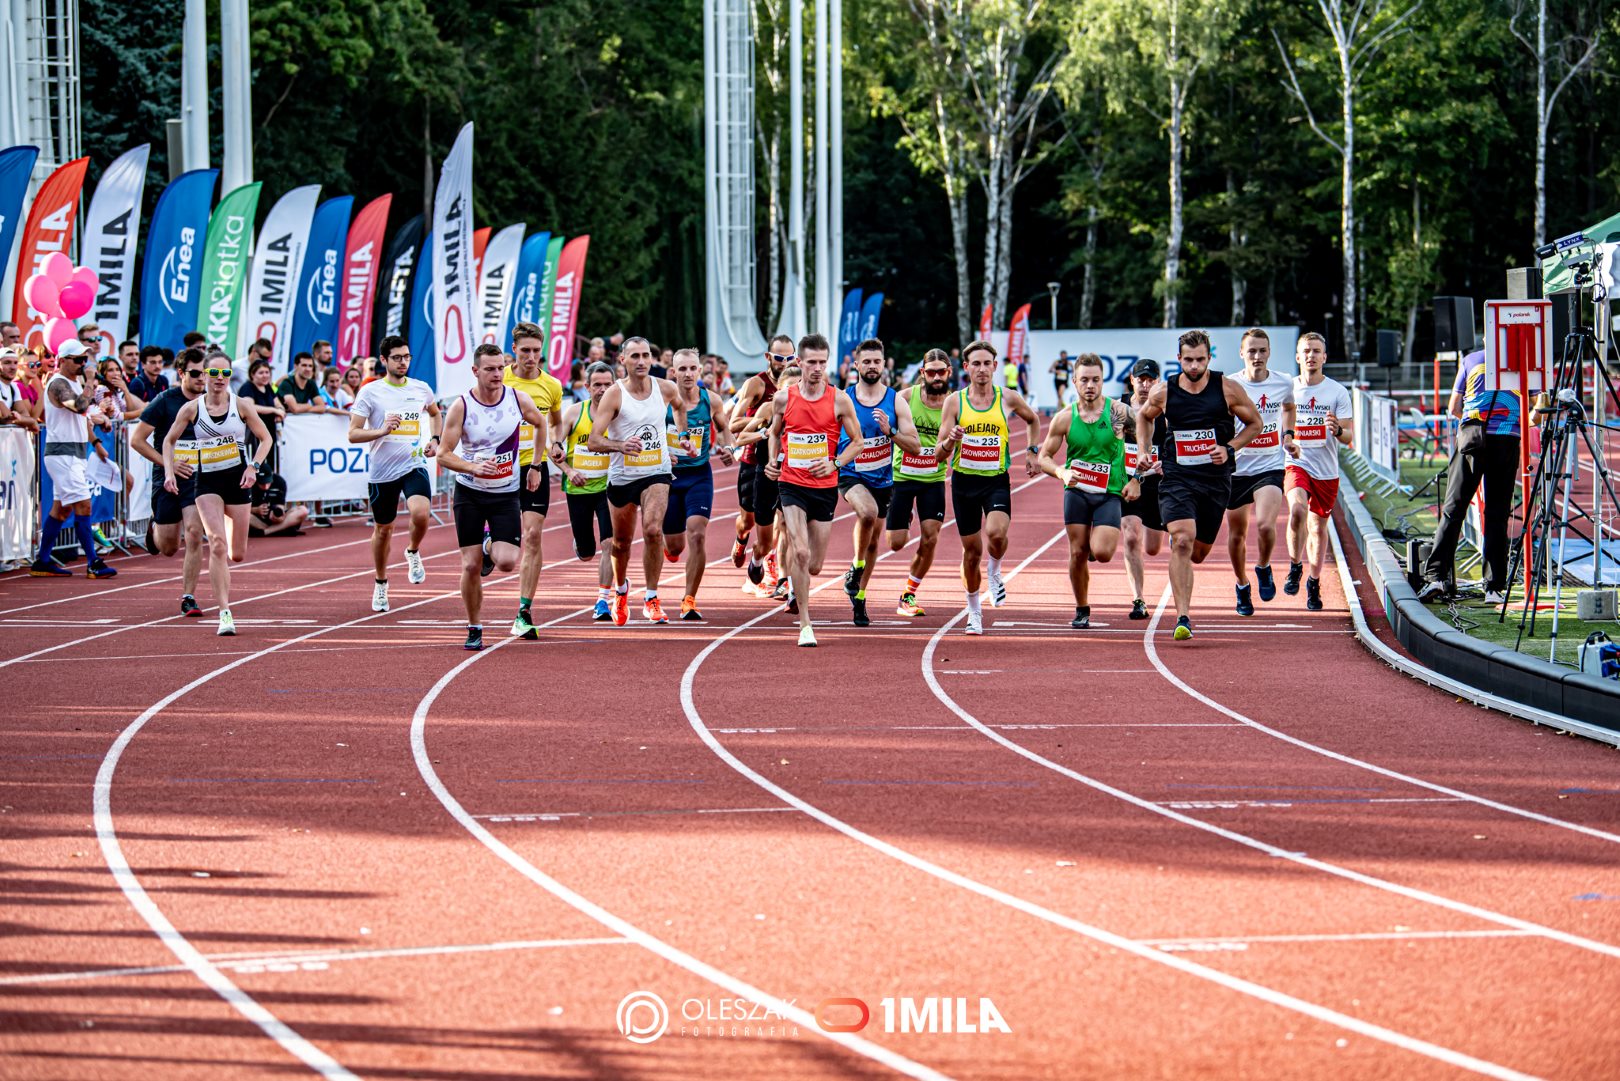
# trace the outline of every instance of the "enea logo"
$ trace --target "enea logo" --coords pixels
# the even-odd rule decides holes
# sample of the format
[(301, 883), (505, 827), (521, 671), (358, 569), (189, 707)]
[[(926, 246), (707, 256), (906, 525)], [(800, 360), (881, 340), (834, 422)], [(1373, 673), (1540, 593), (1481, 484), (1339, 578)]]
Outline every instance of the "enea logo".
[(160, 294), (165, 307), (170, 314), (175, 314), (175, 304), (188, 304), (195, 251), (196, 231), (191, 228), (182, 228), (179, 243), (165, 254), (160, 264)]
[(667, 1005), (658, 994), (648, 991), (635, 991), (626, 996), (619, 1004), (616, 1014), (616, 1024), (619, 1032), (629, 1040), (639, 1044), (647, 1044), (656, 1040), (666, 1032), (669, 1024), (669, 1011)]

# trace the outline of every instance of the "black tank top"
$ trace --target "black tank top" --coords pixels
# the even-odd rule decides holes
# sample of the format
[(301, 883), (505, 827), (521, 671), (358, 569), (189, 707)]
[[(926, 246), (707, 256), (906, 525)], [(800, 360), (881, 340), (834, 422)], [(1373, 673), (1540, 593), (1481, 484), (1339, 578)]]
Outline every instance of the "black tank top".
[(1211, 371), (1202, 392), (1192, 393), (1181, 388), (1179, 376), (1166, 381), (1167, 396), (1164, 414), (1168, 430), (1167, 444), (1162, 453), (1166, 472), (1214, 480), (1226, 479), (1234, 467), (1230, 454), (1225, 464), (1217, 465), (1209, 462), (1209, 452), (1218, 444), (1229, 444), (1234, 435), (1234, 420), (1225, 400), (1222, 373)]

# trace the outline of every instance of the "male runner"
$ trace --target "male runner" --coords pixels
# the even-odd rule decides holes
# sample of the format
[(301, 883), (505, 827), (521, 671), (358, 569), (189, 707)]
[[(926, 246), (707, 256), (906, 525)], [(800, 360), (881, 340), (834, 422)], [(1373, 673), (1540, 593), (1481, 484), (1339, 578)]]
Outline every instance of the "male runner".
[(911, 619), (926, 614), (917, 602), (917, 593), (931, 565), (945, 516), (945, 484), (948, 462), (936, 455), (942, 409), (954, 376), (950, 356), (941, 349), (930, 349), (923, 357), (918, 383), (912, 386), (903, 398), (919, 440), (918, 451), (907, 451), (896, 445), (891, 463), (896, 475), (885, 523), (890, 551), (899, 551), (908, 543), (913, 506), (919, 522), (919, 539), (896, 610), (897, 614)]
[[(855, 349), (854, 362), (857, 378), (851, 397), (864, 444), (856, 458), (839, 471), (837, 487), (856, 515), (853, 562), (844, 576), (844, 588), (851, 600), (853, 625), (864, 627), (872, 623), (866, 609), (866, 589), (876, 563), (879, 537), (890, 506), (893, 486), (893, 458), (896, 448), (915, 454), (922, 450), (907, 404), (883, 381), (885, 356), (882, 342), (874, 338), (863, 341)], [(839, 452), (846, 450), (847, 437), (840, 435)]]
[(1039, 472), (1039, 417), (1018, 392), (995, 385), (997, 366), (995, 349), (988, 341), (973, 341), (962, 351), (969, 386), (948, 396), (942, 409), (938, 455), (953, 453), (952, 505), (963, 547), (961, 575), (967, 599), (966, 634), (982, 635), (980, 558), (988, 547), (988, 583), (992, 607), (1003, 606), (1007, 596), (1001, 572), (1011, 515), (1010, 456), (1010, 415), (1016, 415), (1027, 425), (1029, 442), (1025, 458), (1025, 473), (1032, 478)]
[[(1133, 594), (1133, 602), (1128, 619), (1145, 620), (1151, 617), (1143, 599), (1144, 575), (1143, 553), (1157, 556), (1165, 539), (1165, 534), (1159, 508), (1159, 487), (1162, 475), (1161, 447), (1167, 435), (1165, 419), (1161, 416), (1154, 421), (1152, 444), (1143, 449), (1138, 447), (1134, 425), (1128, 430), (1125, 451), (1125, 469), (1134, 477), (1139, 477), (1140, 493), (1138, 500), (1124, 504), (1122, 522), (1122, 535), (1125, 551), (1125, 560)], [(1127, 388), (1121, 400), (1132, 407), (1133, 413), (1143, 408), (1160, 373), (1158, 362), (1148, 358), (1141, 358), (1126, 378)], [(1143, 463), (1145, 472), (1138, 472), (1138, 461)]]
[(1243, 616), (1253, 616), (1254, 608), (1246, 567), (1246, 541), (1251, 515), (1257, 520), (1258, 556), (1254, 570), (1261, 600), (1269, 603), (1277, 593), (1270, 564), (1276, 537), (1276, 523), (1283, 504), (1283, 469), (1288, 456), (1299, 455), (1294, 439), (1296, 419), (1292, 378), (1269, 371), (1270, 336), (1260, 327), (1246, 331), (1239, 343), (1245, 371), (1231, 377), (1253, 401), (1263, 423), (1260, 435), (1237, 455), (1227, 514), (1228, 549), (1236, 580), (1236, 612)]
[(648, 340), (638, 336), (625, 339), (620, 347), (620, 358), (627, 375), (608, 389), (592, 412), (592, 429), (587, 443), (590, 451), (610, 453), (607, 494), (613, 530), (611, 547), (615, 587), (612, 609), (615, 625), (624, 626), (628, 620), (628, 565), (638, 507), (641, 515), (644, 544), (643, 564), (646, 584), (643, 617), (654, 624), (668, 623), (657, 596), (663, 558), (663, 523), (673, 479), (670, 449), (666, 439), (669, 414), (673, 413), (675, 428), (685, 429), (685, 404), (672, 381), (650, 378), (652, 355)]
[[(696, 348), (682, 348), (673, 354), (671, 371), (685, 407), (685, 432), (670, 428), (669, 439), (674, 458), (672, 484), (663, 523), (664, 542), (668, 560), (674, 562), (687, 552), (686, 587), (679, 618), (685, 621), (702, 621), (702, 616), (696, 605), (696, 594), (706, 566), (706, 534), (714, 497), (713, 471), (709, 460), (712, 449), (726, 466), (732, 464), (734, 440), (723, 402), (719, 394), (699, 383), (700, 357)], [(715, 433), (725, 433), (718, 441)], [(688, 454), (682, 444), (694, 451)]]
[[(543, 564), (542, 539), (550, 496), (550, 479), (545, 454), (535, 455), (533, 448), (544, 447), (547, 441), (547, 430), (534, 433), (525, 424), (520, 431), (520, 465), (524, 472), (524, 484), (520, 486), (522, 545), (519, 575), (519, 607), (510, 634), (532, 640), (539, 637), (531, 615), (532, 600), (536, 593)], [(560, 382), (546, 371), (541, 361), (546, 337), (535, 323), (520, 322), (512, 330), (512, 363), (505, 375), (505, 385), (526, 393), (545, 417), (550, 431), (558, 431), (561, 423), (561, 405), (564, 391)], [(531, 472), (540, 473), (538, 487), (529, 487), (526, 480)]]
[(195, 507), (196, 487), (195, 469), (196, 453), (194, 425), (183, 432), (177, 443), (176, 471), (178, 494), (171, 494), (163, 485), (161, 448), (182, 406), (203, 394), (205, 361), (201, 350), (184, 350), (177, 360), (177, 386), (158, 392), (142, 413), (130, 441), (135, 452), (154, 464), (151, 485), (151, 540), (158, 553), (172, 558), (179, 550), (183, 532), (181, 615), (198, 618), (204, 614), (195, 599), (196, 584), (200, 573), (205, 544), (201, 520)]
[[(575, 553), (582, 562), (598, 557), (599, 592), (593, 611), (593, 621), (601, 622), (612, 619), (610, 600), (613, 582), (610, 544), (612, 529), (607, 500), (609, 456), (606, 452), (591, 452), (588, 447), (593, 411), (615, 381), (613, 366), (600, 361), (589, 364), (583, 374), (589, 395), (586, 401), (574, 403), (564, 412), (559, 432), (566, 434), (561, 438), (553, 438), (550, 458), (563, 474), (562, 486), (568, 509)], [(602, 544), (599, 557), (598, 541)]]
[[(762, 439), (759, 444), (745, 446), (738, 473), (738, 495), (740, 508), (736, 521), (736, 541), (731, 552), (734, 566), (743, 567), (750, 532), (757, 524), (759, 531), (747, 562), (747, 579), (741, 588), (758, 596), (770, 596), (769, 589), (761, 586), (767, 575), (766, 560), (774, 564), (773, 535), (777, 506), (776, 483), (763, 477), (765, 444)], [(796, 359), (792, 338), (778, 334), (769, 344), (766, 369), (746, 379), (733, 406), (731, 424), (733, 433), (739, 433), (761, 406), (773, 400), (780, 387), (783, 369)], [(775, 587), (776, 569), (770, 567), (771, 587)]]
[[(350, 409), (349, 442), (374, 444), (370, 458), (368, 496), (374, 526), (371, 547), (375, 572), (372, 611), (389, 611), (388, 564), (399, 501), (403, 495), (410, 519), (409, 540), (404, 551), (410, 584), (422, 584), (427, 576), (419, 549), (429, 526), (433, 488), (425, 461), (439, 452), (441, 415), (432, 390), (424, 381), (407, 377), (412, 359), (407, 339), (398, 335), (388, 335), (379, 343), (379, 356), (385, 365), (386, 377), (363, 384)], [(429, 418), (429, 439), (421, 440), (423, 414)]]
[[(788, 610), (799, 614), (800, 628), (798, 643), (802, 648), (817, 646), (809, 613), (810, 579), (821, 571), (836, 503), (838, 470), (856, 460), (864, 441), (850, 396), (826, 382), (831, 347), (823, 335), (812, 333), (799, 340), (798, 357), (804, 375), (799, 385), (779, 390), (774, 398), (766, 465), (767, 476), (778, 482), (785, 536), (783, 560), (791, 581)], [(835, 454), (841, 430), (849, 438), (842, 451)]]
[[(1203, 330), (1191, 330), (1180, 335), (1177, 352), (1182, 371), (1176, 378), (1157, 384), (1136, 417), (1138, 447), (1150, 444), (1155, 420), (1163, 415), (1170, 435), (1163, 447), (1163, 477), (1160, 489), (1160, 512), (1170, 536), (1169, 578), (1178, 613), (1174, 639), (1189, 640), (1193, 634), (1189, 614), (1194, 566), (1205, 559), (1219, 533), (1231, 494), (1231, 472), (1234, 453), (1257, 438), (1261, 427), (1259, 414), (1239, 384), (1210, 369), (1210, 342)], [(1234, 416), (1244, 422), (1244, 428), (1234, 435)], [(1137, 468), (1138, 479), (1147, 471), (1139, 460)]]
[(107, 418), (95, 401), (96, 381), (85, 373), (92, 361), (83, 345), (75, 340), (63, 343), (58, 356), (58, 371), (46, 383), (44, 398), (45, 441), (42, 461), (53, 485), (52, 506), (43, 524), (37, 556), (30, 568), (30, 576), (71, 576), (72, 572), (55, 559), (52, 552), (58, 535), (69, 517), (75, 517), (75, 531), (87, 563), (86, 577), (102, 579), (118, 575), (97, 553), (92, 520), (92, 497), (86, 462), (90, 423), (106, 425)]
[[(517, 465), (520, 427), (526, 422), (538, 433), (545, 431), (545, 418), (526, 393), (503, 386), (505, 360), (498, 346), (487, 342), (476, 347), (473, 360), (474, 387), (457, 398), (448, 409), (438, 456), (441, 465), (457, 474), (452, 506), (461, 561), (461, 591), (467, 614), (468, 631), (464, 649), (483, 649), (481, 616), (483, 544), (486, 526), (491, 538), (490, 556), (497, 569), (506, 574), (517, 566), (521, 531), (520, 474)], [(538, 486), (539, 471), (531, 471), (521, 483)]]
[[(1350, 426), (1339, 418), (1351, 418), (1354, 410), (1346, 387), (1323, 374), (1326, 361), (1325, 339), (1314, 331), (1301, 335), (1295, 352), (1300, 372), (1293, 382), (1298, 418), (1297, 423), (1298, 463), (1287, 464), (1285, 486), (1289, 507), (1287, 543), (1291, 566), (1283, 591), (1291, 595), (1297, 594), (1305, 556), (1308, 550), (1310, 573), (1306, 580), (1307, 610), (1321, 610), (1320, 578), (1326, 547), (1329, 520), (1337, 500), (1339, 484), (1338, 445), (1349, 445), (1353, 436)], [(1307, 516), (1310, 534), (1306, 538)]]
[(1130, 406), (1103, 395), (1104, 364), (1096, 353), (1082, 353), (1074, 361), (1073, 382), (1078, 401), (1056, 412), (1039, 453), (1040, 470), (1064, 484), (1064, 520), (1069, 543), (1069, 574), (1077, 610), (1070, 626), (1079, 630), (1090, 627), (1089, 562), (1110, 562), (1119, 544), (1123, 502), (1134, 502), (1140, 495), (1140, 482), (1127, 476), (1125, 468), (1125, 435), (1135, 424)]

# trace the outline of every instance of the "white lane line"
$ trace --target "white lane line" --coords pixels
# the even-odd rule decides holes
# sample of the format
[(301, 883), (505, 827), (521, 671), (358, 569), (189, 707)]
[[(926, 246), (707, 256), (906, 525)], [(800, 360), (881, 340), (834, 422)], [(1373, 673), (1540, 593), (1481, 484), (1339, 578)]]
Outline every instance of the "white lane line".
[[(1438, 1061), (1507, 1081), (1521, 1081), (1533, 1076), (1386, 1028), (1136, 942), (1124, 936), (1085, 923), (955, 872), (871, 835), (813, 805), (755, 771), (730, 752), (707, 727), (695, 705), (693, 689), (701, 664), (731, 637), (765, 617), (760, 616), (717, 638), (696, 656), (682, 676), (681, 701), (690, 726), (717, 757), (756, 786), (834, 830), (878, 852), (943, 881), (1098, 942), (1274, 1005)], [(1067, 534), (1061, 531), (1019, 564), (1016, 573)]]
[(1144, 650), (1151, 663), (1167, 681), (1194, 699), (1241, 724), (1299, 748), (1345, 764), (1431, 791), (1506, 813), (1579, 833), (1613, 843), (1620, 843), (1620, 834), (1563, 820), (1416, 777), (1323, 747), (1266, 725), (1224, 705), (1194, 688), (1172, 672), (1160, 658), (1154, 642), (1156, 631), (1171, 599), (1171, 592), (1168, 584), (1143, 635)]
[(1339, 933), (1201, 937), (1172, 939), (1137, 939), (1140, 944), (1171, 951), (1214, 952), (1234, 948), (1242, 949), (1251, 944), (1331, 943), (1422, 940), (1457, 940), (1535, 937), (1529, 932), (1507, 929), (1480, 929), (1476, 930), (1372, 932), (1364, 933)]
[[(490, 952), (627, 944), (630, 940), (617, 937), (527, 940), (462, 945), (323, 952), (281, 951), (246, 954), (209, 954), (205, 956), (222, 968), (237, 972), (324, 970), (331, 964), (355, 960), (440, 956)], [(0, 978), (0, 985), (33, 985), (189, 972), (186, 965), (168, 965), (62, 972)]]
[[(852, 1033), (824, 1031), (810, 1012), (711, 965), (628, 922), (546, 874), (492, 834), (457, 801), (437, 775), (425, 745), (425, 721), (433, 703), (461, 672), (484, 656), (509, 644), (513, 639), (506, 639), (487, 651), (470, 656), (443, 675), (419, 703), (413, 717), (410, 734), (412, 752), (420, 775), (441, 804), (473, 837), (522, 876), (579, 911), (672, 964), (789, 1019), (804, 1029), (905, 1075), (929, 1081), (942, 1081), (945, 1075)], [(755, 619), (764, 619), (780, 609), (775, 608)], [(546, 626), (570, 617), (564, 615), (541, 626)]]
[[(1307, 808), (1330, 805), (1337, 808), (1347, 805), (1421, 803), (1448, 803), (1465, 802), (1451, 797), (1377, 797), (1347, 798), (1291, 798), (1224, 800), (1218, 799), (1157, 801), (1158, 806), (1180, 809), (1300, 808)], [(1243, 727), (1236, 725), (1228, 725), (1227, 727)]]
[(543, 811), (513, 812), (471, 815), (475, 819), (499, 824), (512, 823), (558, 822), (565, 818), (611, 818), (633, 816), (661, 815), (774, 813), (794, 810), (788, 807), (763, 807), (759, 808), (690, 808), (608, 811)]

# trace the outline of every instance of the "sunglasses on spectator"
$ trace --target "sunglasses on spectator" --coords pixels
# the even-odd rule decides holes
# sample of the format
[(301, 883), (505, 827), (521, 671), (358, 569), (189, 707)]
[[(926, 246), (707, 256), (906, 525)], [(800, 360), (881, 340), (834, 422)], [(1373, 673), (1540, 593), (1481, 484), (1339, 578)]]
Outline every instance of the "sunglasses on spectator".
[(227, 367), (223, 368), (209, 367), (204, 370), (203, 374), (211, 378), (227, 378), (232, 376), (233, 372), (231, 368)]

